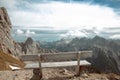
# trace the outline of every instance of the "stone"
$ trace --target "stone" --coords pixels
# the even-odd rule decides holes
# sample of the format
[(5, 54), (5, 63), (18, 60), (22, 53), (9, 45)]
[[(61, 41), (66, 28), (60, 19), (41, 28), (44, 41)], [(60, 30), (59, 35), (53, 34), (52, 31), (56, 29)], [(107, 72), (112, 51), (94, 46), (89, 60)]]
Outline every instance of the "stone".
[(6, 10), (4, 7), (0, 7), (0, 51), (3, 51), (5, 53), (11, 54), (15, 56), (17, 56), (23, 53), (22, 50), (21, 46), (16, 42), (14, 41), (10, 33), (12, 26), (10, 19)]

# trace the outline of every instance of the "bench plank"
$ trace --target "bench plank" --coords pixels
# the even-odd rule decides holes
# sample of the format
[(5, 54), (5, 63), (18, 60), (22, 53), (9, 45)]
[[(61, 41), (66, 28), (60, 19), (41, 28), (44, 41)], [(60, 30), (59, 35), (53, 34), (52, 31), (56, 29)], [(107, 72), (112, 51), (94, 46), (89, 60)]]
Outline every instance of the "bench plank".
[[(49, 62), (41, 63), (41, 67), (47, 68), (52, 67), (64, 67), (77, 66), (77, 61), (66, 61), (64, 62)], [(30, 69), (39, 68), (39, 63), (37, 62), (29, 62), (31, 63), (26, 63), (26, 66), (23, 68), (27, 69)], [(85, 60), (81, 60), (80, 62), (80, 66), (88, 66), (92, 64), (90, 63), (89, 62)]]
[[(80, 55), (81, 59), (84, 59), (92, 56), (92, 51), (79, 51), (77, 52), (66, 52), (52, 53), (41, 53), (40, 52), (41, 58), (41, 60), (48, 60), (46, 61), (52, 60), (56, 60), (54, 61), (59, 60), (57, 61), (63, 60), (61, 61), (68, 60), (72, 60), (77, 59), (78, 55), (78, 53), (81, 53), (81, 57)], [(23, 61), (38, 61), (39, 59), (38, 60), (38, 55), (37, 54), (40, 54), (38, 53), (36, 54), (23, 55), (20, 56), (20, 59)]]

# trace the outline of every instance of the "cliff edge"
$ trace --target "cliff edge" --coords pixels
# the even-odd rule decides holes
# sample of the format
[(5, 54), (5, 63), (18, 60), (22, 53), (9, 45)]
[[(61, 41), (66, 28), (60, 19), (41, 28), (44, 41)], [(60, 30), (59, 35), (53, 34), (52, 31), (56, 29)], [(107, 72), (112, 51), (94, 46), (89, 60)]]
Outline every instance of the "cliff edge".
[(4, 53), (8, 53), (13, 55), (16, 56), (20, 54), (21, 52), (22, 54), (22, 50), (20, 46), (21, 45), (19, 45), (15, 42), (11, 36), (10, 32), (12, 27), (12, 25), (7, 12), (5, 8), (3, 7), (1, 7), (0, 10), (0, 51), (3, 51)]

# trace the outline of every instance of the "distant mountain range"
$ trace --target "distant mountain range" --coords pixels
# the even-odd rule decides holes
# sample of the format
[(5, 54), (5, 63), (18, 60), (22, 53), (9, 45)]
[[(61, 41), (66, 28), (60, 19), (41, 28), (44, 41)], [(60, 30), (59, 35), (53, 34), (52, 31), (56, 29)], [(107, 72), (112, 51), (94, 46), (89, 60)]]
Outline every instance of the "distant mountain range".
[(53, 49), (61, 52), (61, 51), (65, 52), (70, 51), (88, 50), (92, 50), (93, 52), (93, 57), (90, 59), (88, 59), (92, 64), (97, 69), (103, 72), (113, 72), (119, 74), (120, 74), (120, 61), (119, 63), (120, 59), (120, 43), (119, 43), (120, 41), (108, 40), (105, 39), (101, 37), (97, 36), (96, 35), (93, 39), (83, 38), (76, 38), (69, 40), (62, 39), (58, 41), (52, 42), (46, 42), (42, 43), (44, 42), (40, 43), (40, 44), (42, 48)]
[[(80, 37), (80, 38), (83, 37), (92, 38), (96, 36), (97, 35), (102, 37), (106, 39), (120, 39), (119, 35), (120, 33), (120, 27), (109, 28), (105, 28), (102, 30), (95, 29), (94, 26), (93, 29), (87, 30), (89, 29), (72, 30), (53, 30), (52, 28), (48, 30), (49, 29), (41, 30), (41, 28), (33, 29), (25, 29), (21, 28), (17, 29), (18, 28), (13, 27), (11, 32), (12, 36), (15, 40), (15, 41), (20, 42), (24, 42), (28, 37), (32, 37), (33, 40), (38, 41), (49, 41), (47, 42), (55, 41), (59, 40), (63, 38), (68, 39), (68, 38), (71, 39), (69, 38)], [(92, 26), (88, 26), (91, 27), (92, 27)], [(82, 25), (81, 27), (83, 27)]]

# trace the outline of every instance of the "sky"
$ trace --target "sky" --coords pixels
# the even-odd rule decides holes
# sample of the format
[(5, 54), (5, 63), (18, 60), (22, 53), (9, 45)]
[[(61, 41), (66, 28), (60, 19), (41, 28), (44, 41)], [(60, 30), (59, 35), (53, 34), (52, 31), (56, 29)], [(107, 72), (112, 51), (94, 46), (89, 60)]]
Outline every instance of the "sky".
[[(119, 7), (120, 1), (118, 0), (0, 0), (0, 6), (6, 7), (7, 10), (11, 20), (13, 26), (12, 35), (15, 39), (16, 40), (23, 40), (27, 38), (28, 37), (32, 37), (36, 40), (45, 40), (49, 41), (56, 40), (63, 38), (78, 37), (88, 37), (90, 38), (95, 36), (96, 35), (106, 38), (115, 39), (120, 39), (120, 5)], [(17, 39), (20, 38), (22, 39)]]

